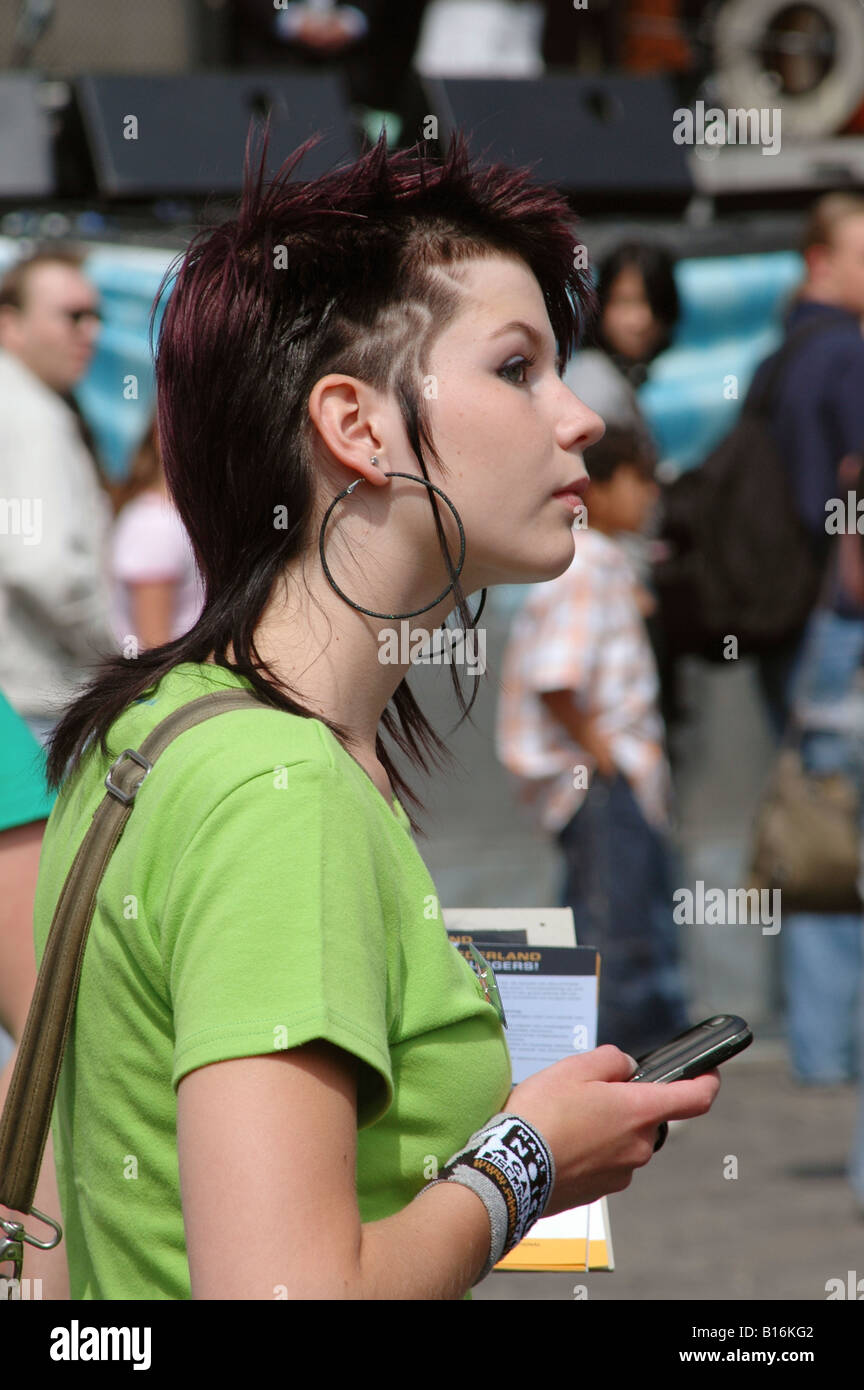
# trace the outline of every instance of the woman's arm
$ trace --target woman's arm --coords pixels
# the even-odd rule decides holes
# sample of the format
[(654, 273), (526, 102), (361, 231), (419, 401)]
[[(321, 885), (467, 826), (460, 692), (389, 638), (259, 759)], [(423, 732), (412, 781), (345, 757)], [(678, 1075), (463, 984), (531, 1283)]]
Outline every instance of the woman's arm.
[(437, 1184), (392, 1217), (362, 1225), (356, 1197), (356, 1060), (342, 1050), (320, 1040), (286, 1052), (214, 1063), (189, 1073), (179, 1084), (177, 1129), (181, 1187), (192, 1293), (194, 1299), (459, 1299), (476, 1282), (488, 1258), (490, 1242), (489, 1216), (479, 1196), (453, 1183)]
[(41, 847), (46, 821), (42, 819), (24, 825), (11, 827), (0, 832), (0, 1024), (19, 1042), (23, 1032), (36, 979), (36, 967), (33, 928), (33, 907)]
[[(68, 1300), (70, 1296), (68, 1268), (66, 1259), (65, 1240), (48, 1252), (25, 1243), (22, 1277), (31, 1281), (41, 1280), (41, 1300)], [(52, 1134), (49, 1130), (33, 1204), (37, 1209), (63, 1224), (55, 1168)], [(40, 1240), (47, 1239), (52, 1235), (50, 1228), (33, 1216), (15, 1212), (0, 1204), (0, 1215), (22, 1223), (27, 1231)], [(4, 1107), (17, 1055), (17, 1049), (0, 1075), (0, 1110)], [(11, 1266), (4, 1266), (5, 1277), (11, 1277)]]
[(175, 579), (128, 584), (133, 630), (137, 637), (140, 651), (163, 645), (170, 641), (171, 637), (177, 585)]
[[(18, 1044), (22, 1037), (36, 980), (36, 968), (33, 935), (33, 903), (45, 820), (39, 821), (0, 832), (0, 1021)], [(23, 1273), (24, 1278), (42, 1280), (41, 1296), (45, 1300), (61, 1300), (69, 1298), (69, 1279), (63, 1242), (51, 1252), (25, 1245)], [(58, 1220), (61, 1216), (54, 1161), (52, 1136), (49, 1132), (34, 1200), (37, 1209)], [(37, 1220), (0, 1206), (0, 1214), (19, 1220), (39, 1239), (47, 1239), (51, 1231)], [(0, 1111), (5, 1102), (15, 1065), (16, 1051), (0, 1074)]]
[[(484, 1202), (467, 1187), (445, 1181), (421, 1192), (398, 1213), (372, 1223), (361, 1223), (356, 1192), (356, 1059), (320, 1040), (285, 1052), (216, 1063), (196, 1069), (181, 1080), (178, 1090), (178, 1155), (192, 1294), (195, 1299), (258, 1300), (348, 1299), (451, 1300), (461, 1298), (480, 1278), (490, 1253), (490, 1222)], [(707, 1113), (721, 1083), (717, 1070), (691, 1081), (633, 1086), (627, 1083), (636, 1062), (609, 1045), (565, 1059), (523, 1081), (511, 1092), (506, 1109), (539, 1128), (555, 1160), (556, 1180), (546, 1211), (550, 1216), (629, 1186), (634, 1169), (651, 1161), (660, 1122)]]

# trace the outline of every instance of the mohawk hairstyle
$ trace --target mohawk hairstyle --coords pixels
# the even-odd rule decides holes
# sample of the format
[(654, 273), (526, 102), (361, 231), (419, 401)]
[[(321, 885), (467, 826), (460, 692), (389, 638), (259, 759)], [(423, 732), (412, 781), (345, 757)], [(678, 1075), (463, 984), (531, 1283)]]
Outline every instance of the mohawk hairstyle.
[[(310, 181), (292, 180), (293, 171), (321, 134), (304, 141), (265, 184), (269, 125), (255, 169), (251, 125), (245, 146), (244, 185), (236, 218), (197, 231), (185, 251), (162, 319), (156, 363), (158, 433), (168, 487), (188, 532), (205, 586), (205, 602), (197, 623), (184, 636), (134, 656), (104, 655), (95, 678), (64, 714), (50, 741), (46, 777), (53, 788), (77, 766), (89, 737), (99, 735), (103, 756), (111, 756), (104, 737), (114, 718), (180, 662), (203, 662), (212, 651), (216, 662), (247, 677), (263, 701), (294, 714), (316, 718), (290, 695), (257, 652), (253, 634), (282, 570), (308, 546), (316, 517), (316, 429), (308, 414), (308, 396), (316, 381), (329, 372), (347, 373), (395, 396), (423, 477), (429, 478), (424, 451), (446, 472), (433, 444), (422, 388), (424, 367), (436, 337), (460, 310), (459, 265), (499, 253), (521, 258), (540, 284), (563, 369), (595, 304), (589, 273), (577, 265), (572, 211), (556, 189), (532, 183), (530, 170), (471, 164), (464, 134), (458, 131), (441, 161), (421, 147), (389, 153), (385, 134), (355, 162)], [(381, 729), (423, 771), (452, 755), (424, 717), (404, 679), (381, 719)], [(396, 768), (379, 732), (376, 751), (398, 794), (422, 805)], [(434, 494), (428, 494), (450, 580), (455, 574)], [(461, 625), (473, 625), (459, 580), (453, 586)], [(158, 303), (177, 263), (175, 259), (160, 285), (150, 319), (151, 344)], [(454, 665), (450, 667), (463, 718), (469, 714)], [(287, 510), (288, 529), (273, 527), (274, 507)], [(348, 732), (324, 720), (342, 742)], [(225, 658), (230, 641), (236, 661)]]

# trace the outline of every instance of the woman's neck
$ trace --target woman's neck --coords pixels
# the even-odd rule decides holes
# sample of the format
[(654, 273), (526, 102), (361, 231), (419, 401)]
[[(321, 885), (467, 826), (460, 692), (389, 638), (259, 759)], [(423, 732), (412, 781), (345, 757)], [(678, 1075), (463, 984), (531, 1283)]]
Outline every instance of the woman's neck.
[[(343, 727), (349, 735), (348, 752), (358, 761), (390, 804), (393, 793), (375, 748), (382, 715), (410, 667), (411, 636), (438, 628), (448, 613), (447, 600), (429, 613), (408, 620), (371, 618), (354, 610), (334, 593), (322, 574), (291, 582), (290, 578), (270, 602), (253, 634), (257, 651), (278, 678), (313, 715)], [(232, 644), (225, 650), (228, 663), (236, 664)], [(405, 661), (390, 660), (393, 650)]]

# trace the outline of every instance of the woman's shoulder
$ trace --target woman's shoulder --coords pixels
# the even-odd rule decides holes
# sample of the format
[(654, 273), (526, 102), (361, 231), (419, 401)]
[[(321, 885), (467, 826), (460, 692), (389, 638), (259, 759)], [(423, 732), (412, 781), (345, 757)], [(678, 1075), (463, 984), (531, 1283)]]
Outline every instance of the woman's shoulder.
[(139, 531), (156, 538), (166, 537), (171, 538), (186, 534), (186, 529), (178, 510), (167, 496), (153, 488), (147, 488), (122, 506), (114, 520), (115, 534), (126, 535)]
[(642, 415), (636, 394), (631, 384), (607, 354), (598, 348), (588, 348), (578, 352), (567, 367), (563, 379), (572, 391), (609, 423), (635, 425), (641, 422)]
[(156, 488), (145, 488), (126, 501), (120, 509), (117, 516), (117, 520), (127, 522), (132, 518), (160, 516), (164, 514), (170, 515), (176, 511), (170, 500)]
[[(183, 729), (159, 755), (159, 766), (143, 785), (152, 808), (158, 802), (172, 823), (205, 818), (220, 802), (232, 797), (232, 806), (255, 808), (256, 800), (267, 801), (272, 810), (295, 816), (300, 806), (313, 818), (319, 807), (331, 826), (341, 824), (358, 834), (364, 821), (375, 832), (382, 813), (393, 815), (380, 792), (321, 719), (279, 709), (261, 700), (246, 678), (222, 666), (192, 662), (178, 665), (123, 711), (110, 727), (107, 742), (115, 757), (128, 747), (138, 750), (160, 722), (205, 696), (245, 696), (246, 703), (221, 710), (216, 702), (203, 720)], [(110, 759), (92, 767), (92, 779), (103, 781)]]
[[(111, 727), (110, 738), (122, 748), (130, 737), (145, 737), (162, 721), (208, 696), (212, 701), (207, 716), (177, 734), (178, 748), (185, 739), (183, 752), (190, 757), (194, 743), (197, 757), (211, 755), (218, 763), (219, 775), (229, 783), (234, 776), (247, 775), (257, 767), (272, 769), (274, 755), (281, 752), (293, 762), (316, 762), (326, 769), (335, 766), (331, 735), (320, 719), (279, 709), (260, 698), (247, 678), (226, 668), (210, 663), (183, 662), (174, 667), (155, 684), (129, 704)], [(211, 697), (224, 695), (226, 708), (221, 710)], [(232, 709), (229, 697), (241, 697), (242, 703)]]
[(605, 352), (596, 347), (587, 347), (578, 350), (567, 366), (564, 378), (569, 384), (571, 379), (596, 379), (604, 381), (615, 381), (623, 378), (615, 364)]
[(95, 738), (86, 750), (75, 776), (64, 783), (54, 823), (64, 820), (64, 834), (75, 836), (88, 825), (106, 794), (105, 776), (127, 749), (141, 754), (148, 738), (164, 720), (203, 696), (246, 692), (248, 703), (220, 710), (218, 702), (201, 721), (182, 728), (161, 751), (140, 780), (126, 758), (123, 779), (138, 785), (134, 804), (136, 821), (150, 848), (158, 841), (160, 862), (176, 863), (196, 837), (204, 833), (216, 846), (237, 845), (229, 853), (254, 853), (256, 846), (285, 836), (318, 843), (322, 853), (340, 837), (356, 845), (368, 843), (372, 862), (389, 842), (390, 850), (402, 844), (387, 831), (404, 830), (405, 813), (394, 812), (366, 774), (321, 720), (277, 709), (256, 698), (247, 680), (224, 668), (204, 663), (181, 663), (133, 701), (112, 722), (106, 735), (107, 754)]

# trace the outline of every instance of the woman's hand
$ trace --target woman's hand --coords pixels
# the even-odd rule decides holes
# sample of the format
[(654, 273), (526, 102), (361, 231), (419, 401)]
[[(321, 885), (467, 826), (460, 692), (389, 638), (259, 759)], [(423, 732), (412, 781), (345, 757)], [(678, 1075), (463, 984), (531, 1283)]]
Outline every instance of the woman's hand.
[(627, 1083), (637, 1067), (633, 1059), (613, 1045), (604, 1045), (590, 1052), (566, 1058), (534, 1074), (514, 1088), (503, 1110), (522, 1116), (539, 1131), (552, 1153), (556, 1169), (556, 1183), (544, 1215), (553, 1215), (629, 1187), (634, 1169), (650, 1161), (661, 1121), (696, 1117), (708, 1112), (721, 1086), (717, 1068), (693, 1080), (664, 1083)]

